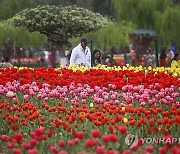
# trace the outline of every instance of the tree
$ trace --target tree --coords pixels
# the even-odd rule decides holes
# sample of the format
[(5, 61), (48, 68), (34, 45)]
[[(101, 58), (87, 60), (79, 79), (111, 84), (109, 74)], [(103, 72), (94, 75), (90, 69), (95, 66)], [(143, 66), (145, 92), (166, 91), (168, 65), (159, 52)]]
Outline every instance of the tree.
[(60, 5), (64, 5), (62, 6), (71, 5), (75, 5), (77, 3), (76, 0), (33, 0), (39, 5), (57, 5), (55, 6)]
[(179, 0), (178, 0), (171, 0), (174, 2), (172, 3), (179, 4), (180, 2)]
[(26, 29), (30, 31), (31, 32), (37, 31), (41, 33), (46, 35), (48, 39), (48, 42), (52, 42), (61, 46), (65, 44), (66, 45), (71, 45), (68, 41), (68, 39), (73, 37), (80, 36), (85, 33), (91, 32), (92, 31), (96, 31), (108, 24), (108, 19), (97, 13), (93, 13), (93, 12), (86, 9), (75, 6), (71, 6), (59, 7), (46, 5), (44, 6), (39, 6), (36, 8), (23, 10), (9, 20), (15, 27), (21, 27)]
[(159, 36), (161, 40), (164, 40), (165, 45), (169, 45), (170, 47), (171, 43), (172, 43), (178, 47), (179, 49), (180, 47), (180, 31), (178, 30), (180, 23), (180, 8), (177, 6), (172, 9), (171, 7), (166, 8), (166, 9), (163, 14), (159, 13), (157, 13), (156, 23), (155, 28), (159, 33)]
[(0, 51), (3, 55), (4, 56), (9, 58), (9, 59), (13, 56), (14, 56), (15, 49), (17, 46), (22, 47), (38, 47), (44, 43), (46, 42), (46, 36), (42, 35), (41, 35), (37, 32), (30, 33), (30, 32), (26, 30), (22, 30), (21, 28), (16, 28), (12, 26), (11, 26), (5, 22), (0, 22), (0, 43), (2, 46), (2, 50)]
[(34, 0), (3, 0), (1, 1), (0, 2), (0, 20), (5, 20), (14, 16), (14, 15), (22, 10), (27, 8), (31, 8), (36, 6), (36, 2), (35, 4)]
[(116, 17), (118, 21), (124, 20), (126, 21), (130, 21), (136, 24), (138, 28), (146, 29), (153, 28), (154, 28), (154, 23), (156, 16), (155, 16), (157, 11), (161, 13), (163, 13), (167, 6), (171, 6), (172, 4), (171, 0), (133, 0), (125, 0), (127, 1), (121, 0), (114, 0), (114, 5), (116, 12)]
[(0, 44), (2, 44), (4, 40), (8, 38), (9, 39), (13, 42), (17, 42), (15, 43), (20, 46), (24, 45), (26, 47), (37, 47), (41, 44), (45, 42), (47, 38), (46, 37), (45, 35), (41, 35), (37, 32), (34, 32), (32, 33), (26, 30), (24, 30), (21, 28), (16, 28), (12, 26), (5, 22), (0, 22)]
[(117, 23), (113, 22), (115, 23), (110, 24), (106, 27), (94, 33), (92, 33), (88, 34), (88, 38), (92, 39), (95, 43), (94, 46), (98, 46), (104, 50), (110, 50), (110, 48), (115, 47), (117, 49), (122, 48), (129, 45), (130, 41), (129, 37), (129, 33), (133, 32), (135, 25), (133, 23), (129, 22), (121, 21), (123, 22)]
[(93, 3), (93, 10), (94, 12), (98, 12), (102, 14), (103, 15), (110, 16), (108, 17), (115, 18), (113, 17), (114, 15), (114, 10), (112, 2), (112, 0), (102, 0), (104, 1), (100, 0), (94, 0)]
[(159, 40), (159, 41), (168, 43), (166, 45), (170, 45), (172, 41), (175, 41), (176, 45), (180, 46), (179, 36), (178, 29), (179, 22), (180, 6), (178, 5), (173, 4), (172, 0), (125, 0), (127, 1), (121, 0), (113, 0), (114, 5), (116, 12), (116, 19), (120, 22), (122, 21), (120, 20), (130, 21), (137, 25), (137, 29), (151, 29), (155, 30), (158, 36)]

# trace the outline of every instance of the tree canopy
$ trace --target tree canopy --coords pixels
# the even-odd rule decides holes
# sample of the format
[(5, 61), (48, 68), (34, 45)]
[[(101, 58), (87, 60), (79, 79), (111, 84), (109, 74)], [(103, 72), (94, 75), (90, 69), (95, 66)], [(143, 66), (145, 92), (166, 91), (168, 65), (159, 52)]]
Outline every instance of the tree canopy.
[(158, 12), (163, 13), (167, 7), (172, 5), (172, 4), (171, 0), (133, 0), (125, 0), (127, 1), (121, 0), (114, 0), (114, 5), (116, 12), (116, 19), (119, 21), (123, 20), (128, 21), (130, 21), (136, 24), (138, 28), (146, 29), (153, 28), (154, 28), (154, 22), (156, 17), (156, 13)]
[(4, 42), (7, 38), (8, 39), (12, 42), (16, 42), (17, 45), (22, 46), (22, 45), (26, 47), (37, 47), (46, 41), (46, 36), (42, 35), (41, 35), (37, 32), (30, 33), (29, 31), (21, 29), (22, 28), (16, 28), (10, 25), (5, 22), (1, 22), (0, 25), (0, 44), (3, 44), (3, 40)]
[(88, 34), (88, 38), (89, 38), (95, 41), (94, 46), (95, 46), (104, 50), (109, 50), (113, 47), (115, 47), (117, 49), (125, 47), (129, 45), (130, 44), (129, 33), (132, 33), (135, 28), (135, 25), (133, 23), (129, 22), (122, 21), (118, 23), (113, 22), (115, 23), (110, 24), (104, 28), (102, 29), (101, 29), (95, 33), (92, 33)]
[(36, 6), (36, 2), (33, 0), (3, 0), (1, 1), (0, 2), (0, 20), (5, 20), (14, 16), (14, 15), (22, 10), (26, 9), (27, 8), (31, 8)]
[(178, 29), (180, 25), (180, 8), (177, 6), (172, 9), (171, 7), (167, 7), (163, 14), (162, 13), (158, 13), (157, 15), (155, 28), (158, 33), (159, 33), (159, 37), (161, 40), (165, 40), (164, 43), (166, 46), (168, 41), (169, 42), (175, 43), (180, 49), (180, 31)]
[(54, 42), (59, 44), (60, 45), (69, 44), (68, 39), (73, 37), (80, 36), (85, 33), (96, 31), (108, 24), (108, 19), (104, 17), (100, 14), (99, 13), (95, 13), (89, 10), (75, 6), (64, 6), (66, 7), (59, 6), (61, 7), (53, 6), (46, 5), (44, 6), (39, 6), (35, 8), (31, 9), (27, 9), (22, 11), (17, 14), (12, 18), (9, 21), (16, 27), (21, 27), (26, 29), (30, 31), (31, 32), (37, 31), (41, 33), (46, 35), (48, 39), (48, 42)]
[(180, 6), (173, 3), (172, 0), (132, 0), (125, 0), (127, 1), (121, 0), (113, 0), (114, 5), (116, 12), (116, 20), (120, 22), (123, 20), (132, 22), (136, 25), (137, 29), (150, 29), (155, 30), (157, 34), (159, 39), (158, 40), (162, 42), (167, 42), (163, 45), (168, 46), (173, 42), (180, 48), (180, 41), (178, 28), (180, 21)]

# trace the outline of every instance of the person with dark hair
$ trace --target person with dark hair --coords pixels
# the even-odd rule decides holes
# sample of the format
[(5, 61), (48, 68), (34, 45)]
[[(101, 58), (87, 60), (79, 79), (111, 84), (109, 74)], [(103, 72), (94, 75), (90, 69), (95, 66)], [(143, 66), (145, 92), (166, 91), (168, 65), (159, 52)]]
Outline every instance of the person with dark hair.
[(70, 65), (83, 65), (88, 67), (89, 69), (91, 66), (91, 52), (88, 46), (89, 41), (88, 40), (87, 38), (82, 38), (81, 41), (72, 51), (70, 59)]
[(137, 64), (137, 55), (133, 47), (132, 48), (132, 44), (131, 46), (130, 44), (129, 51), (132, 61), (132, 66), (136, 66)]
[(2, 62), (0, 64), (0, 68), (6, 68), (10, 67), (10, 68), (14, 66), (9, 62), (9, 58), (7, 57), (4, 58), (2, 58)]
[(175, 53), (174, 57), (171, 62), (171, 67), (178, 67), (179, 69), (180, 65), (180, 54), (179, 53)]
[(162, 49), (160, 55), (160, 65), (161, 67), (165, 67), (167, 65), (166, 58), (167, 58), (166, 51), (165, 49)]
[(96, 65), (101, 64), (101, 54), (100, 50), (96, 49), (95, 49), (93, 53), (93, 66), (98, 66)]
[(174, 57), (174, 53), (169, 49), (168, 49), (166, 54), (167, 56), (166, 60), (167, 62), (167, 66), (170, 67), (171, 66), (171, 62)]
[(180, 54), (179, 53), (175, 53), (174, 58), (173, 57), (172, 62), (173, 60), (178, 61), (180, 60)]

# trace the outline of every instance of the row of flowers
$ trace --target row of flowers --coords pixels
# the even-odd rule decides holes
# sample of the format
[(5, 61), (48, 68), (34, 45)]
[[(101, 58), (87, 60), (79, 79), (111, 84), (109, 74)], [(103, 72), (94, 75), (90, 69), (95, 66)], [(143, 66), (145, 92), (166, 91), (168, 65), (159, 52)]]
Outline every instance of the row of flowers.
[[(1, 124), (0, 135), (0, 152), (17, 154), (26, 153), (32, 154), (43, 153), (57, 153), (61, 154), (72, 153), (86, 153), (109, 154), (124, 153), (122, 154), (139, 153), (168, 153), (176, 154), (180, 153), (179, 140), (174, 140), (179, 138), (180, 110), (179, 111), (180, 104), (179, 87), (180, 81), (175, 68), (176, 76), (172, 72), (155, 71), (150, 68), (142, 70), (128, 66), (120, 68), (116, 67), (112, 68), (107, 67), (95, 68), (88, 70), (84, 67), (75, 67), (69, 66), (69, 68), (49, 69), (44, 68), (32, 69), (27, 68), (21, 69), (16, 68), (8, 69), (0, 69), (0, 119)], [(149, 143), (145, 142), (144, 138), (157, 138), (165, 142)], [(131, 135), (136, 133), (135, 141), (129, 144)]]
[(162, 88), (169, 87), (172, 85), (178, 86), (180, 85), (180, 81), (178, 76), (173, 76), (173, 74), (172, 73), (158, 72), (151, 71), (146, 73), (140, 69), (140, 70), (136, 69), (132, 70), (131, 67), (124, 70), (113, 69), (113, 68), (106, 70), (105, 68), (95, 69), (85, 70), (88, 68), (84, 67), (75, 67), (71, 69), (66, 68), (52, 69), (41, 68), (35, 69), (31, 69), (27, 68), (21, 69), (14, 68), (10, 69), (0, 69), (0, 84), (4, 85), (8, 82), (12, 82), (15, 80), (17, 80), (22, 84), (32, 83), (34, 81), (39, 85), (37, 86), (41, 86), (42, 83), (48, 83), (53, 88), (59, 85), (62, 86), (69, 86), (72, 82), (76, 84), (80, 83), (81, 84), (87, 84), (93, 88), (95, 86), (106, 87), (110, 84), (116, 85), (116, 89), (120, 89), (124, 86), (128, 84), (135, 86), (139, 85), (143, 85), (147, 87), (151, 84), (159, 83), (160, 85), (160, 89)]
[(13, 97), (13, 101), (18, 101), (16, 95), (16, 91), (21, 92), (25, 95), (23, 97), (26, 101), (30, 97), (37, 96), (37, 98), (47, 100), (50, 98), (56, 98), (61, 99), (65, 102), (70, 101), (72, 105), (79, 101), (86, 105), (87, 98), (92, 98), (95, 103), (100, 104), (115, 104), (124, 105), (134, 103), (138, 104), (139, 102), (141, 106), (150, 105), (154, 105), (156, 106), (160, 104), (175, 104), (180, 107), (180, 102), (178, 101), (180, 88), (176, 86), (172, 85), (169, 87), (160, 89), (160, 85), (157, 83), (153, 85), (150, 85), (146, 88), (142, 85), (135, 86), (131, 85), (127, 85), (123, 86), (121, 90), (117, 89), (115, 85), (109, 83), (108, 87), (102, 87), (96, 86), (92, 88), (87, 84), (83, 85), (79, 83), (76, 85), (73, 83), (70, 84), (69, 87), (65, 86), (61, 87), (62, 86), (56, 86), (53, 90), (50, 85), (45, 83), (44, 82), (40, 88), (35, 81), (30, 84), (26, 84), (22, 85), (17, 81), (11, 82), (7, 82), (6, 85), (0, 85), (0, 94), (4, 94), (8, 97)]
[[(178, 128), (180, 121), (179, 115), (180, 111), (176, 106), (172, 105), (168, 110), (160, 107), (153, 107), (149, 109), (142, 107), (137, 107), (135, 108), (131, 105), (122, 106), (110, 105), (111, 104), (101, 105), (98, 104), (86, 106), (88, 105), (78, 103), (73, 106), (69, 106), (69, 104), (65, 104), (62, 102), (53, 102), (49, 100), (38, 105), (39, 102), (26, 102), (22, 103), (16, 102), (16, 100), (12, 106), (12, 102), (5, 101), (0, 104), (2, 121), (1, 138), (3, 142), (1, 145), (2, 151), (9, 151), (20, 148), (22, 152), (28, 150), (34, 150), (35, 147), (41, 154), (43, 151), (57, 153), (62, 150), (71, 153), (81, 151), (88, 147), (88, 152), (96, 150), (102, 147), (104, 153), (110, 150), (122, 152), (126, 149), (130, 152), (141, 150), (150, 146), (152, 151), (159, 150), (161, 153), (162, 148), (166, 151), (176, 149), (178, 152), (178, 144), (174, 143), (170, 140), (167, 145), (159, 145), (158, 148), (154, 145), (148, 145), (138, 144), (134, 147), (129, 148), (124, 142), (126, 135), (136, 133), (139, 137), (166, 138), (170, 139), (174, 137), (178, 138), (179, 133)], [(38, 146), (42, 145), (42, 149)]]

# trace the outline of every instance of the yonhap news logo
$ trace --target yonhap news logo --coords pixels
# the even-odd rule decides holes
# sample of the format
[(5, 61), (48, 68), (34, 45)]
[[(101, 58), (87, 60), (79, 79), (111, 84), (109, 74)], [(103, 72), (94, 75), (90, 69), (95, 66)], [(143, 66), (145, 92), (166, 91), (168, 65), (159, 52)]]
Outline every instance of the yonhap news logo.
[(138, 138), (137, 134), (128, 134), (125, 138), (125, 144), (129, 146), (130, 148), (137, 145), (138, 143)]
[(167, 136), (160, 138), (154, 138), (150, 137), (144, 138), (138, 138), (137, 134), (128, 134), (125, 138), (125, 144), (129, 146), (131, 148), (137, 145), (138, 144), (138, 140), (141, 140), (142, 144), (165, 144), (163, 145), (170, 144), (180, 144), (180, 138), (173, 137), (171, 136)]

